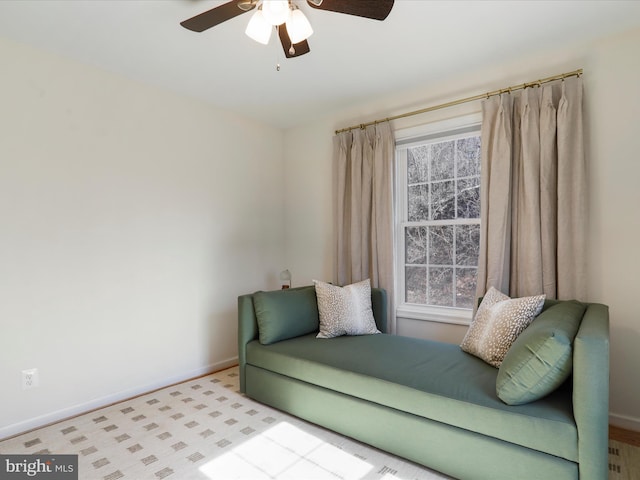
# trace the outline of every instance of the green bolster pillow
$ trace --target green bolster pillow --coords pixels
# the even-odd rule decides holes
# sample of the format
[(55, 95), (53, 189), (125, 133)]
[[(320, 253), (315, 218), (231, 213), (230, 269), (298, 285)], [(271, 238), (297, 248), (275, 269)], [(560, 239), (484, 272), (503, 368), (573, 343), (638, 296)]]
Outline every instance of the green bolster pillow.
[(254, 293), (253, 298), (254, 308), (257, 320), (260, 343), (266, 345), (318, 331), (319, 327), (319, 318), (316, 295), (314, 286), (296, 288)]
[(572, 345), (587, 306), (577, 301), (561, 301), (544, 310), (516, 339), (507, 353), (499, 369), (496, 384), (496, 393), (501, 400), (510, 405), (520, 405), (540, 399), (557, 389), (569, 376), (572, 370)]

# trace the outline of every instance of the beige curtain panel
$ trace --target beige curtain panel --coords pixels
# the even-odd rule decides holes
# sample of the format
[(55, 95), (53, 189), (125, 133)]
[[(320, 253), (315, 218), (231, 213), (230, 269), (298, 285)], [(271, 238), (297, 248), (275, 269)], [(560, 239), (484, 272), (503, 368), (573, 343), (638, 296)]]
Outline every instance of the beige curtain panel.
[(582, 108), (583, 80), (579, 77), (491, 97), (482, 102), (481, 238), (478, 271), (477, 293), (480, 297), (492, 286), (514, 297), (546, 293), (548, 298), (581, 299), (586, 298), (586, 225), (587, 221), (586, 180)]
[(391, 332), (395, 332), (395, 318), (392, 314), (393, 294), (393, 163), (395, 147), (393, 134), (389, 124), (385, 122), (362, 129), (358, 129), (337, 134), (334, 138), (334, 220), (335, 244), (334, 260), (335, 283), (345, 285), (370, 278), (372, 287), (379, 287), (387, 290), (389, 301), (389, 327)]

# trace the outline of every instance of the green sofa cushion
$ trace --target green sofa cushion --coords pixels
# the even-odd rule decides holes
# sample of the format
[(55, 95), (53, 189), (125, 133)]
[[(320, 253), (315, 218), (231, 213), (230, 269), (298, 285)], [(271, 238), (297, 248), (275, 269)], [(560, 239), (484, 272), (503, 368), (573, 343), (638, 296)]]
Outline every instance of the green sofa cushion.
[(534, 320), (515, 341), (506, 355), (499, 369), (496, 384), (496, 392), (499, 398), (509, 405), (520, 405), (540, 399), (558, 388), (570, 375), (572, 368), (572, 344), (587, 306), (575, 301), (565, 301), (549, 307)]
[(458, 345), (386, 334), (338, 337), (331, 339), (318, 339), (312, 334), (269, 345), (263, 345), (254, 340), (247, 345), (247, 364), (251, 365), (360, 399), (520, 445), (573, 461), (577, 461), (577, 432), (572, 413), (570, 389), (560, 388), (541, 401), (519, 406), (508, 406), (497, 397), (495, 387), (498, 370), (479, 359), (462, 351)]
[(253, 299), (259, 333), (259, 342), (266, 345), (313, 332), (317, 332), (319, 328), (319, 319), (315, 289), (312, 285), (298, 288), (254, 293)]

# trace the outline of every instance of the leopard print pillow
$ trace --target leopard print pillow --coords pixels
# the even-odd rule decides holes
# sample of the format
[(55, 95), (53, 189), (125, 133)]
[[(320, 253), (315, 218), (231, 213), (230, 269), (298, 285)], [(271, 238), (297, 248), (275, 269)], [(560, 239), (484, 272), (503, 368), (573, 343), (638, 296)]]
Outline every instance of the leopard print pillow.
[(314, 280), (319, 316), (319, 332), (316, 338), (331, 338), (344, 335), (360, 335), (381, 333), (376, 326), (371, 304), (371, 294), (370, 279), (342, 287), (319, 281)]
[(516, 339), (542, 310), (546, 295), (541, 295), (511, 299), (493, 287), (491, 287), (484, 297), (466, 334), (461, 345), (462, 350), (480, 358), (494, 367), (499, 368), (508, 350)]

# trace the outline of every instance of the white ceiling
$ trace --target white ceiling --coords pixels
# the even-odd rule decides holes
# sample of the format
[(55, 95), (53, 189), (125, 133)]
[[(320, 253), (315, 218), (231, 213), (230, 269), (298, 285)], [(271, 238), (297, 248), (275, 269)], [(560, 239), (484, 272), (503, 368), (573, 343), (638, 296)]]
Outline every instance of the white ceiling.
[(289, 128), (340, 107), (378, 95), (444, 80), (466, 70), (550, 48), (554, 45), (589, 41), (621, 31), (640, 26), (640, 1), (455, 1), (397, 0), (388, 18), (383, 22), (311, 9), (303, 0), (295, 0), (310, 20), (315, 32), (309, 40), (312, 53), (293, 59), (285, 59), (275, 34), (266, 47), (247, 38), (244, 31), (251, 14), (242, 15), (202, 33), (195, 33), (180, 27), (179, 22), (226, 2), (206, 0), (0, 0), (0, 36), (52, 51), (148, 83), (172, 90), (281, 128)]

